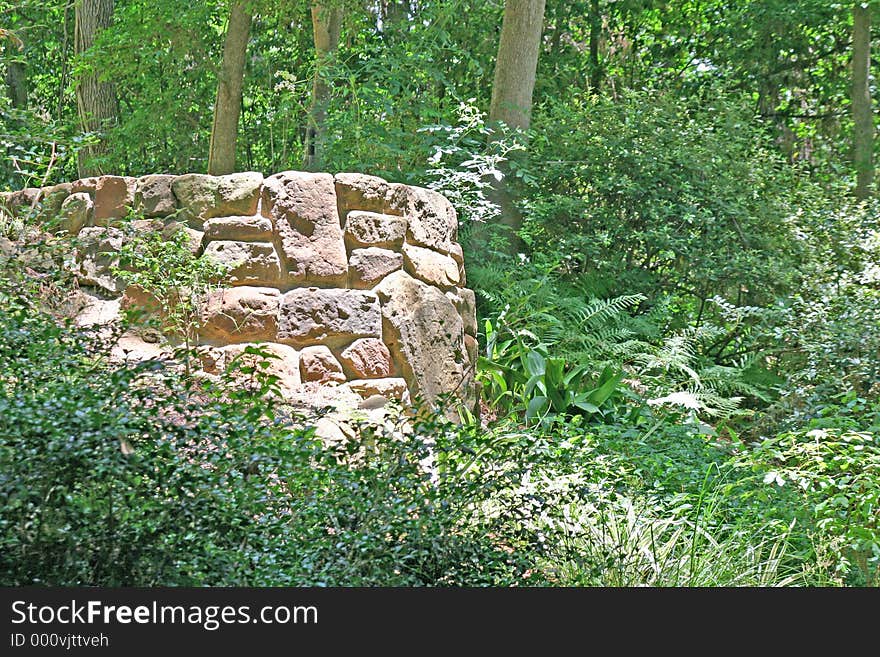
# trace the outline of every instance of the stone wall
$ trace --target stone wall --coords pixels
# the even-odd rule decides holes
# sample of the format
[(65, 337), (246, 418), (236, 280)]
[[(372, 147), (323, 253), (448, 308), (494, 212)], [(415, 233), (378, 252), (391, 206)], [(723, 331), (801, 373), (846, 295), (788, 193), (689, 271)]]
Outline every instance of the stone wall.
[[(330, 174), (287, 171), (264, 178), (262, 174), (250, 172), (217, 177), (196, 174), (90, 178), (40, 189), (28, 189), (3, 195), (0, 201), (11, 213), (30, 212), (79, 238), (74, 264), (80, 283), (93, 294), (81, 322), (105, 321), (117, 315), (120, 305), (137, 299), (111, 271), (112, 252), (134, 233), (186, 230), (193, 248), (201, 257), (211, 257), (230, 266), (227, 287), (209, 297), (205, 305), (201, 335), (207, 371), (220, 366), (249, 343), (262, 343), (281, 358), (273, 365), (291, 398), (299, 398), (305, 389), (337, 388), (366, 397), (377, 394), (406, 400), (418, 396), (431, 403), (447, 392), (473, 408), (475, 401), (473, 373), (477, 346), (474, 295), (466, 286), (462, 249), (457, 241), (457, 214), (441, 193), (359, 174)], [(126, 351), (151, 353), (135, 336), (126, 336)]]

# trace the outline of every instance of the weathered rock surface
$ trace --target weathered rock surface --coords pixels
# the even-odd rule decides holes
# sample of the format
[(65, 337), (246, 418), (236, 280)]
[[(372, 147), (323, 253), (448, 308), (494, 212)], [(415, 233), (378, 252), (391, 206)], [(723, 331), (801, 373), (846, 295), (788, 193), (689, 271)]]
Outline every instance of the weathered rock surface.
[(282, 279), (282, 271), (279, 257), (272, 243), (266, 242), (247, 242), (223, 240), (218, 240), (207, 243), (204, 253), (205, 257), (209, 257), (230, 268), (226, 278), (230, 284), (236, 285), (278, 286)]
[(347, 374), (354, 379), (381, 378), (390, 376), (393, 370), (393, 366), (390, 352), (382, 340), (375, 338), (363, 338), (355, 341), (341, 352), (340, 360)]
[(263, 174), (256, 172), (241, 172), (218, 177), (217, 198), (217, 207), (211, 212), (211, 216), (252, 215), (257, 213), (263, 181)]
[(402, 254), (386, 249), (371, 247), (362, 249), (356, 249), (352, 251), (349, 261), (349, 283), (352, 288), (359, 289), (368, 289), (374, 286), (389, 274), (403, 268), (404, 258)]
[(384, 339), (395, 362), (401, 364), (402, 373), (411, 391), (424, 397), (426, 401), (434, 403), (442, 393), (452, 393), (468, 401), (466, 375), (468, 367), (464, 344), (464, 333), (462, 320), (451, 301), (439, 290), (416, 279), (404, 272), (394, 272), (374, 289), (382, 304)]
[(177, 201), (171, 186), (176, 177), (171, 175), (149, 175), (138, 179), (135, 191), (134, 207), (137, 212), (148, 218), (169, 216), (175, 213), (177, 209)]
[(81, 192), (72, 194), (66, 197), (62, 203), (57, 213), (59, 228), (65, 231), (71, 235), (78, 235), (82, 229), (93, 222), (94, 212), (94, 205), (90, 196), (86, 193)]
[(120, 318), (120, 299), (102, 299), (93, 295), (83, 294), (83, 303), (82, 308), (77, 314), (75, 320), (76, 325), (81, 326), (91, 326), (108, 324)]
[(272, 222), (267, 218), (260, 216), (232, 216), (209, 219), (204, 224), (205, 239), (210, 240), (253, 241), (272, 241), (274, 236)]
[(118, 228), (86, 227), (79, 232), (79, 246), (76, 257), (75, 272), (80, 283), (85, 285), (98, 287), (112, 293), (121, 293), (125, 286), (124, 282), (112, 273), (112, 268), (119, 265), (119, 258), (115, 254), (123, 245), (123, 234)]
[(403, 248), (403, 252), (405, 269), (410, 275), (438, 288), (447, 289), (457, 286), (459, 282), (459, 268), (454, 259), (448, 256), (426, 248), (406, 244)]
[[(212, 374), (216, 374), (228, 368), (232, 370), (234, 378), (245, 384), (257, 384), (252, 375), (240, 369), (254, 367), (261, 373), (278, 377), (278, 385), (284, 399), (300, 390), (301, 381), (299, 361), (300, 355), (296, 350), (289, 346), (273, 343), (265, 343), (255, 344), (241, 343), (217, 347), (212, 347), (203, 351), (202, 360), (205, 370)], [(248, 348), (268, 354), (267, 357), (245, 352)], [(260, 362), (267, 363), (266, 367), (259, 367)]]
[(466, 288), (456, 288), (446, 292), (446, 296), (452, 301), (462, 318), (465, 335), (476, 336), (478, 331), (476, 315), (476, 300), (474, 291)]
[(442, 195), (432, 190), (416, 187), (408, 187), (405, 194), (406, 202), (406, 214), (408, 218), (408, 230), (407, 239), (410, 243), (435, 250), (447, 254), (452, 252), (457, 239), (457, 216), (455, 210), (449, 201)]
[(188, 221), (193, 228), (201, 229), (204, 221), (213, 217), (237, 215), (251, 215), (256, 214), (263, 178), (261, 173), (246, 172), (217, 177), (199, 174), (189, 174), (177, 177), (172, 183), (172, 190), (180, 205), (182, 220)]
[(378, 177), (354, 173), (339, 173), (334, 178), (341, 216), (345, 217), (347, 211), (358, 210), (383, 214), (404, 215), (405, 203), (401, 196), (401, 190), (404, 186), (388, 182)]
[(79, 179), (71, 183), (71, 193), (76, 193), (83, 192), (87, 193), (94, 198), (98, 181), (98, 177), (89, 177), (85, 178)]
[(348, 271), (348, 266), (343, 234), (338, 213), (332, 176), (328, 174), (316, 174), (300, 172), (284, 172), (267, 178), (263, 188), (263, 214), (271, 219), (280, 241), (287, 285), (297, 285), (344, 286)]
[(58, 215), (62, 205), (71, 192), (72, 184), (68, 183), (63, 183), (54, 186), (43, 188), (40, 203), (40, 213), (37, 220), (43, 222), (51, 221)]
[(347, 214), (345, 226), (345, 240), (349, 248), (380, 247), (399, 249), (403, 244), (406, 235), (407, 223), (406, 217), (353, 210)]
[(382, 337), (382, 327), (379, 301), (374, 293), (343, 289), (297, 288), (285, 294), (281, 304), (278, 336), (280, 341), (303, 346), (324, 343), (332, 345), (364, 337)]
[(396, 377), (391, 378), (369, 379), (362, 379), (350, 380), (346, 385), (352, 390), (356, 392), (364, 399), (378, 395), (390, 400), (393, 399), (405, 403), (410, 403), (410, 398), (406, 381), (402, 378)]
[(27, 188), (11, 193), (7, 199), (6, 204), (7, 208), (15, 215), (22, 216), (30, 214), (33, 208), (34, 213), (38, 211), (38, 207), (43, 195), (43, 191), (39, 188)]
[(95, 207), (94, 214), (95, 224), (99, 226), (111, 225), (112, 221), (125, 217), (130, 211), (133, 205), (137, 180), (136, 178), (118, 176), (102, 176), (96, 179), (94, 198)]
[(303, 348), (300, 353), (300, 363), (301, 377), (303, 381), (324, 383), (331, 382), (344, 382), (346, 378), (341, 365), (331, 352), (329, 348), (323, 345), (317, 345)]
[(179, 232), (185, 233), (186, 237), (186, 243), (189, 249), (193, 254), (197, 255), (201, 254), (204, 236), (203, 232), (193, 228), (183, 222), (173, 221), (163, 227), (161, 231), (163, 238), (167, 240), (170, 239)]
[(277, 334), (281, 293), (276, 288), (244, 286), (240, 286), (215, 292), (206, 301), (199, 333), (200, 337), (216, 344), (224, 343), (274, 341)]

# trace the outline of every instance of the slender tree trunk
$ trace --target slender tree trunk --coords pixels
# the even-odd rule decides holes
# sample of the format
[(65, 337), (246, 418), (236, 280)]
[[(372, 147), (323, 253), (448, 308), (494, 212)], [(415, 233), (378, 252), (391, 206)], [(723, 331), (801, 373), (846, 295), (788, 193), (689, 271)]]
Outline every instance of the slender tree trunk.
[(64, 7), (63, 16), (63, 34), (61, 50), (61, 66), (56, 107), (56, 120), (60, 122), (64, 107), (64, 95), (68, 85), (69, 65), (70, 19), (70, 4), (66, 3)]
[(602, 77), (602, 71), (599, 58), (599, 42), (602, 26), (602, 19), (599, 6), (599, 0), (591, 0), (590, 5), (590, 29), (589, 50), (590, 74), (589, 78), (590, 82), (590, 89), (593, 94), (598, 93)]
[(208, 158), (208, 174), (213, 175), (222, 175), (232, 173), (235, 169), (236, 145), (242, 98), (242, 92), (246, 55), (252, 20), (252, 10), (247, 0), (233, 0), (230, 10), (218, 83)]
[[(114, 84), (101, 80), (96, 72), (90, 71), (78, 79), (76, 90), (77, 106), (81, 128), (86, 132), (99, 133), (117, 121), (118, 107)], [(75, 53), (80, 55), (92, 47), (99, 32), (111, 25), (114, 7), (114, 0), (77, 0), (75, 7)], [(84, 177), (103, 173), (100, 162), (94, 160), (107, 152), (106, 143), (100, 143), (84, 147), (78, 152), (78, 163), (79, 175)]]
[(28, 100), (27, 80), (25, 64), (22, 62), (13, 61), (8, 63), (5, 79), (9, 99), (13, 108), (23, 110), (27, 108)]
[(860, 2), (855, 2), (853, 9), (852, 83), (852, 112), (854, 125), (853, 142), (854, 163), (857, 176), (856, 197), (860, 199), (868, 198), (872, 192), (874, 173), (873, 150), (874, 129), (873, 125), (872, 102), (869, 85), (870, 63), (870, 8), (862, 6)]
[(323, 159), (326, 142), (326, 123), (327, 109), (331, 95), (331, 89), (322, 76), (322, 72), (333, 56), (338, 46), (343, 14), (343, 8), (328, 6), (321, 2), (313, 2), (311, 10), (316, 58), (310, 111), (305, 143), (304, 166), (305, 170), (317, 170), (323, 166)]
[[(491, 123), (502, 122), (511, 128), (527, 131), (530, 125), (532, 103), (543, 24), (545, 0), (506, 0), (496, 63), (489, 118)], [(509, 229), (510, 249), (515, 252), (523, 249), (517, 233), (524, 219), (515, 204), (508, 180), (508, 167), (501, 167), (505, 177), (493, 186), (492, 200), (500, 206), (499, 224)], [(479, 239), (483, 231), (474, 231), (474, 238)]]

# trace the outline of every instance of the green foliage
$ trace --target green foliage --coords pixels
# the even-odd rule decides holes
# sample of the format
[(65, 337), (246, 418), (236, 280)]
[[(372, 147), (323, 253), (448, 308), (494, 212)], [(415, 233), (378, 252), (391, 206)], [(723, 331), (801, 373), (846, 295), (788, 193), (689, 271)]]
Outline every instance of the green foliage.
[(492, 303), (510, 300), (496, 316), (484, 319), (485, 353), (478, 361), (478, 377), (483, 383), (484, 394), (491, 404), (511, 410), (518, 409), (530, 420), (551, 421), (554, 414), (577, 413), (603, 417), (612, 407), (611, 400), (623, 376), (621, 368), (610, 364), (620, 362), (619, 356), (626, 348), (623, 340), (633, 333), (626, 325), (628, 318), (625, 311), (644, 299), (640, 295), (626, 296), (608, 300), (580, 300), (575, 297), (562, 297), (554, 288), (552, 275), (548, 270), (542, 273), (524, 264), (516, 273), (506, 275), (495, 269), (478, 270), (477, 276), (489, 276), (497, 271), (510, 284), (486, 286), (483, 290), (497, 288), (505, 297), (489, 297)]
[[(278, 402), (267, 351), (250, 346), (218, 383), (182, 375), (175, 360), (123, 366), (107, 357), (121, 326), (95, 331), (70, 326), (69, 245), (40, 232), (53, 221), (40, 210), (0, 220), (0, 572), (6, 584), (579, 585), (877, 584), (877, 444), (880, 390), (877, 203), (850, 201), (849, 4), (816, 0), (548, 2), (530, 134), (513, 137), (485, 126), (503, 3), (427, 2), (394, 13), (395, 3), (346, 3), (340, 48), (320, 72), (330, 89), (325, 169), (361, 171), (439, 189), (458, 209), (470, 286), (477, 291), (482, 343), (478, 375), (493, 424), (454, 426), (439, 417), (422, 417), (411, 427), (364, 428), (366, 440), (329, 449), (314, 437), (315, 418), (300, 418)], [(77, 149), (99, 138), (107, 145), (102, 164), (109, 172), (134, 175), (204, 169), (228, 4), (118, 1), (113, 24), (87, 53), (74, 58), (72, 4), (0, 1), (0, 68), (25, 64), (27, 107), (0, 96), (0, 186), (11, 189), (75, 179)], [(315, 63), (308, 3), (258, 3), (248, 46), (237, 167), (268, 172), (300, 167)], [(164, 330), (187, 346), (197, 342), (202, 300), (223, 275), (222, 268), (191, 253), (184, 231), (167, 240), (145, 236), (124, 247), (118, 275), (153, 301)], [(118, 124), (103, 135), (80, 135), (74, 93), (77, 78), (91, 70), (114, 82), (121, 104)], [(493, 225), (497, 211), (489, 190), (504, 168), (525, 218), (522, 255), (505, 255)]]
[[(28, 296), (34, 289), (4, 279), (0, 291), (7, 311), (0, 319), (0, 533), (0, 568), (4, 585), (172, 585), (510, 583), (520, 560), (465, 523), (475, 503), (492, 489), (486, 482), (463, 478), (449, 455), (461, 449), (455, 438), (442, 441), (446, 466), (444, 481), (438, 486), (422, 463), (451, 425), (428, 419), (409, 440), (379, 432), (372, 452), (353, 444), (337, 454), (315, 439), (311, 425), (275, 406), (265, 394), (272, 384), (259, 367), (228, 372), (226, 385), (181, 379), (174, 364), (148, 361), (136, 366), (113, 363), (105, 356), (115, 336), (59, 323)], [(230, 384), (241, 372), (254, 376), (256, 388)]]
[(187, 350), (197, 343), (205, 302), (210, 292), (217, 288), (229, 270), (228, 266), (217, 262), (208, 257), (198, 257), (193, 251), (190, 237), (184, 229), (175, 231), (167, 240), (161, 233), (151, 232), (126, 242), (119, 252), (120, 266), (113, 271), (129, 285), (137, 286), (154, 303), (165, 328), (175, 337), (183, 340)]
[(707, 101), (696, 99), (680, 100), (662, 92), (629, 92), (616, 101), (571, 92), (564, 99), (549, 101), (533, 144), (539, 164), (540, 191), (530, 203), (531, 214), (525, 231), (531, 245), (552, 244), (573, 270), (585, 272), (610, 295), (639, 291), (654, 299), (660, 291), (673, 290), (700, 302), (718, 295), (740, 305), (760, 305), (791, 289), (799, 281), (799, 262), (805, 258), (807, 246), (799, 236), (799, 219), (792, 209), (802, 181), (764, 146), (764, 135), (735, 100), (720, 94)]
[(810, 513), (816, 539), (824, 544), (834, 559), (834, 569), (844, 582), (871, 586), (880, 584), (880, 443), (875, 433), (848, 430), (815, 428), (808, 431), (785, 433), (764, 441), (743, 459), (763, 475), (763, 483), (770, 487), (792, 487)]

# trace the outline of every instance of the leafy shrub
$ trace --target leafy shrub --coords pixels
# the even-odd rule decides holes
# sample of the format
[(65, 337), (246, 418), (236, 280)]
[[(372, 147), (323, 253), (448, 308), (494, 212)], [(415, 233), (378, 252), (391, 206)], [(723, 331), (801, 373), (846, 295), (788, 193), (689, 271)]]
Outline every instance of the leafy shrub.
[(164, 328), (175, 338), (183, 340), (185, 351), (185, 365), (188, 372), (190, 367), (189, 352), (198, 340), (198, 333), (203, 317), (204, 304), (209, 293), (216, 289), (230, 268), (207, 257), (197, 257), (193, 251), (189, 236), (185, 230), (177, 230), (167, 240), (161, 233), (152, 232), (126, 242), (119, 252), (119, 266), (113, 271), (129, 285), (137, 286), (155, 305)]
[(763, 483), (773, 489), (791, 487), (809, 511), (816, 538), (834, 558), (834, 569), (844, 582), (866, 585), (878, 585), (880, 576), (880, 442), (875, 434), (848, 430), (815, 428), (807, 431), (787, 432), (764, 441), (743, 459), (763, 475)]
[(529, 204), (530, 216), (525, 235), (536, 248), (550, 243), (569, 260), (569, 267), (589, 274), (606, 295), (641, 292), (654, 299), (661, 291), (675, 290), (699, 302), (718, 294), (737, 304), (762, 305), (799, 283), (800, 261), (806, 259), (808, 246), (797, 233), (803, 219), (796, 210), (812, 188), (766, 147), (768, 140), (738, 101), (720, 93), (707, 102), (699, 98), (689, 100), (654, 90), (647, 92), (628, 92), (615, 99), (575, 94), (547, 102), (533, 141), (539, 190)]

